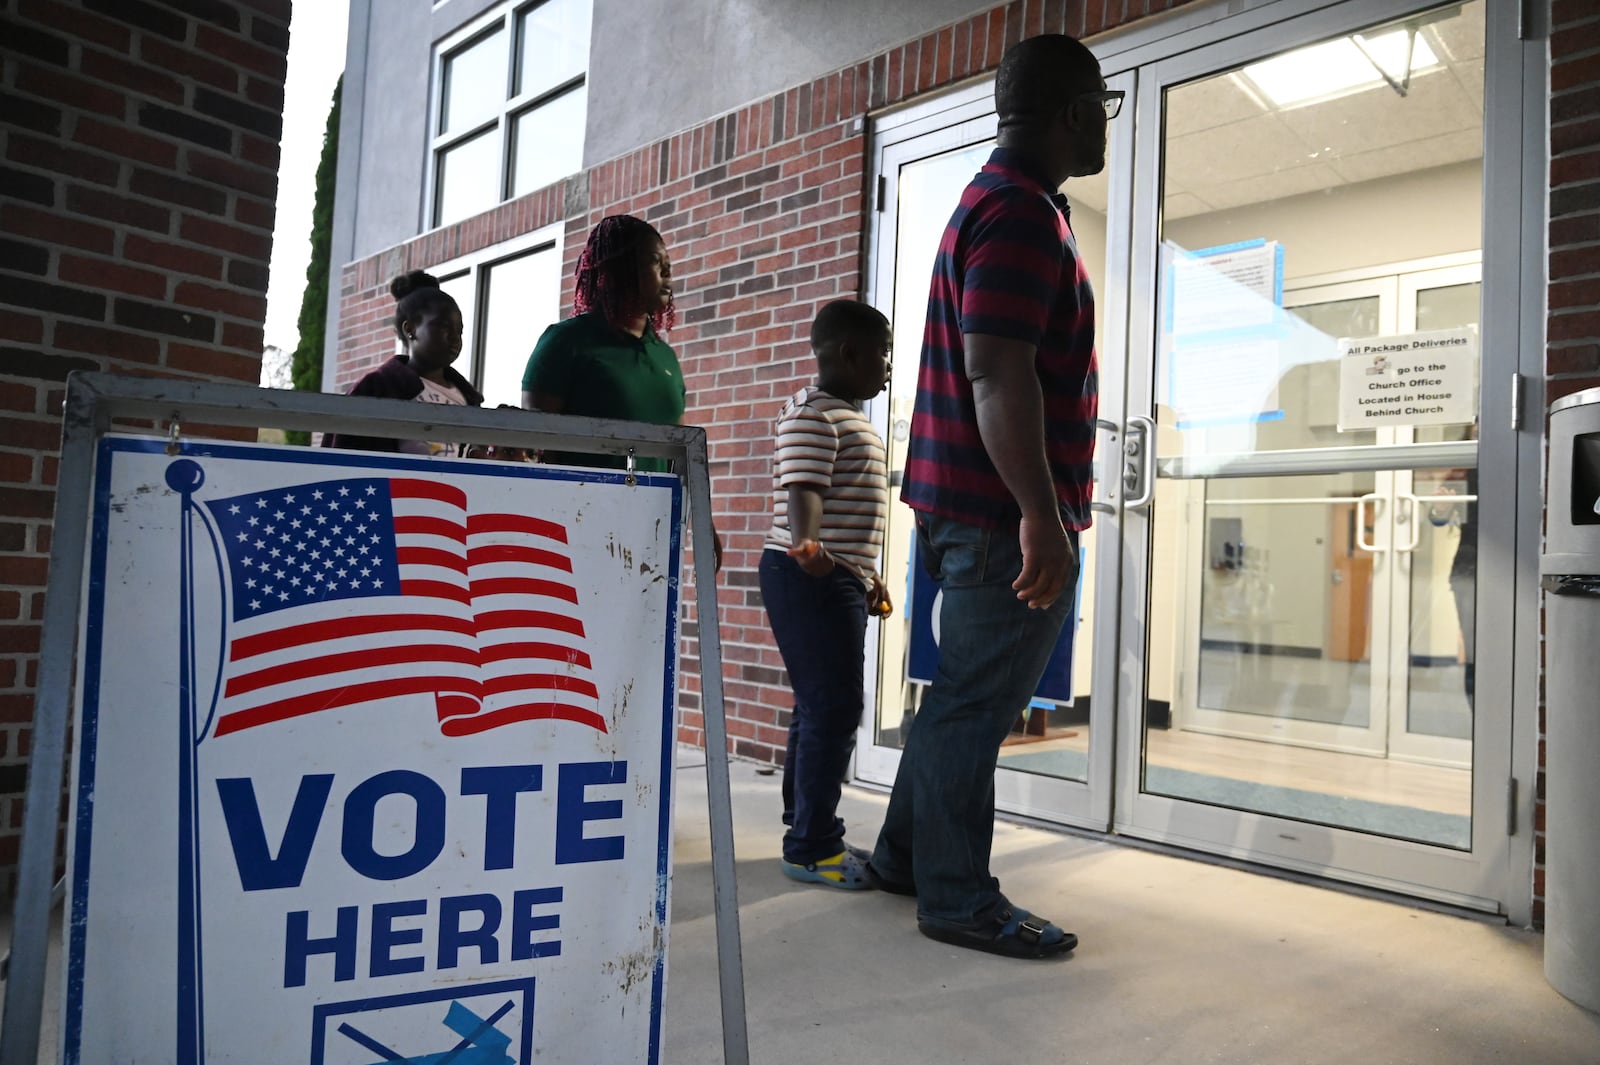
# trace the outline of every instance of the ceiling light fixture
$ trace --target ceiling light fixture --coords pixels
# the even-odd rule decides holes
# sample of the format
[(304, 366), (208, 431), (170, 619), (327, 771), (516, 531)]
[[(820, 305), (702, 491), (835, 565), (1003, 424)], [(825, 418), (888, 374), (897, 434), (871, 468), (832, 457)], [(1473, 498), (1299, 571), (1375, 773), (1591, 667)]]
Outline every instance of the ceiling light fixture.
[(1410, 25), (1373, 36), (1353, 35), (1296, 50), (1244, 68), (1242, 73), (1276, 108), (1283, 109), (1347, 95), (1387, 83), (1401, 96), (1407, 95), (1413, 74), (1426, 72), (1442, 65), (1426, 39), (1418, 35), (1416, 27)]

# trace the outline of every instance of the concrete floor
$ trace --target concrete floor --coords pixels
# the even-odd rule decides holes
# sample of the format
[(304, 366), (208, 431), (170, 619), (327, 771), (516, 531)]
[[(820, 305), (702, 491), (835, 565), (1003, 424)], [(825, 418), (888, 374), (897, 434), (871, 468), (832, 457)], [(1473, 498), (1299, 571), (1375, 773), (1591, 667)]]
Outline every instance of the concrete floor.
[[(1543, 981), (1540, 936), (1486, 923), (1016, 824), (997, 825), (994, 865), (1012, 899), (1080, 934), (1081, 946), (1066, 960), (1019, 962), (947, 947), (916, 933), (914, 900), (871, 892), (849, 893), (791, 882), (780, 873), (779, 778), (738, 762), (732, 772), (750, 1059), (754, 1065), (839, 1065), (859, 1060), (880, 1065), (1500, 1065), (1600, 1065), (1600, 1019), (1564, 999)], [(684, 751), (679, 772), (676, 857), (663, 1055), (665, 1065), (723, 1063), (703, 752)], [(842, 807), (854, 841), (870, 847), (886, 801), (882, 794), (849, 787)], [(58, 1020), (52, 995), (44, 1017), (44, 1047), (54, 1045)], [(58, 957), (52, 957), (50, 987), (59, 982)]]
[[(925, 1065), (1041, 1063), (1103, 1065), (1600, 1065), (1600, 1019), (1564, 999), (1543, 980), (1540, 935), (1204, 863), (1007, 823), (997, 826), (994, 867), (1011, 899), (1080, 934), (1081, 946), (1066, 960), (1023, 963), (944, 946), (916, 933), (914, 900), (872, 892), (850, 893), (794, 883), (781, 875), (778, 778), (737, 762), (733, 768), (736, 847), (751, 1061), (760, 1065), (834, 1065), (849, 1060)], [(680, 767), (676, 860), (663, 1059), (673, 1065), (710, 1065), (722, 1057), (703, 754)], [(851, 787), (843, 804), (852, 842), (871, 846), (886, 797)]]

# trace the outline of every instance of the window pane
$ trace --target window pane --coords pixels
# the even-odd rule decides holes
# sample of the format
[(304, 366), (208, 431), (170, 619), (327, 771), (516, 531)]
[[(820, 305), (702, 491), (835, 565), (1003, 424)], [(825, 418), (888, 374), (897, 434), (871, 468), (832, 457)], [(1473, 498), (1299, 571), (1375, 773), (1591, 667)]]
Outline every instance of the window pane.
[(1326, 335), (1338, 337), (1371, 337), (1379, 335), (1380, 299), (1376, 296), (1298, 305), (1289, 309), (1290, 313)]
[(522, 14), (520, 21), (520, 40), (517, 95), (543, 93), (586, 71), (589, 56), (592, 15), (592, 0), (548, 0)]
[(1356, 526), (1372, 514), (1351, 500), (1374, 491), (1376, 479), (1372, 472), (1344, 474), (1192, 481), (1174, 490), (1188, 492), (1205, 516), (1195, 535), (1200, 541), (1198, 652), (1193, 661), (1194, 679), (1195, 709), (1361, 728), (1371, 724), (1374, 698), (1371, 670), (1373, 555), (1360, 547), (1373, 534)]
[(443, 66), (439, 134), (461, 132), (495, 115), (503, 106), (506, 99), (507, 52), (507, 34), (502, 30), (498, 30), (487, 37), (446, 57)]
[(512, 196), (519, 196), (550, 184), (581, 169), (586, 117), (586, 89), (582, 85), (559, 97), (516, 118), (514, 128), (515, 159), (512, 182)]
[(1418, 331), (1452, 328), (1467, 325), (1477, 325), (1479, 319), (1480, 285), (1476, 282), (1418, 290), (1416, 297), (1416, 317)]
[(503, 403), (520, 406), (523, 375), (533, 344), (547, 327), (558, 319), (561, 265), (559, 252), (553, 246), (489, 267), (488, 272), (483, 357), (481, 361), (481, 387), (487, 407)]
[[(1165, 94), (1162, 247), (1157, 381), (1164, 453), (1185, 455), (1356, 446), (1377, 442), (1372, 430), (1396, 420), (1340, 427), (1340, 340), (1395, 333), (1395, 318), (1298, 312), (1283, 297), (1303, 279), (1333, 274), (1376, 277), (1398, 273), (1405, 262), (1476, 250), (1481, 236), (1483, 2), (1460, 4), (1300, 49), (1231, 72), (1169, 88)], [(1390, 86), (1391, 59), (1404, 75)]]
[[(1479, 325), (1480, 303), (1480, 283), (1473, 282), (1463, 284), (1421, 289), (1415, 295), (1416, 328), (1420, 331), (1454, 328)], [(1417, 442), (1434, 442), (1455, 441), (1476, 438), (1476, 426), (1419, 426), (1415, 438)]]
[(434, 225), (444, 225), (490, 208), (499, 202), (501, 166), (500, 162), (499, 131), (496, 127), (440, 153)]
[(1415, 541), (1410, 560), (1410, 654), (1408, 658), (1407, 732), (1414, 735), (1471, 741), (1475, 692), (1477, 513), (1478, 472), (1476, 468), (1417, 470), (1413, 475)]
[(455, 300), (461, 312), (463, 325), (462, 348), (460, 355), (453, 365), (457, 372), (470, 377), (475, 349), (473, 324), (475, 311), (475, 302), (473, 284), (473, 274), (469, 271), (441, 280), (440, 289)]

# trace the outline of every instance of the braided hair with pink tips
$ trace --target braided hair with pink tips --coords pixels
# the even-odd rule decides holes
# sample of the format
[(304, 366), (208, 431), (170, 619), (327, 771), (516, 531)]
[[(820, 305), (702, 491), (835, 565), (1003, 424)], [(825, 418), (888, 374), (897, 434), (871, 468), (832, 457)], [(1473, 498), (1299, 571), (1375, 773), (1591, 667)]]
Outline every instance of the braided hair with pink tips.
[(621, 327), (642, 313), (646, 315), (650, 327), (658, 332), (672, 328), (676, 322), (676, 308), (670, 301), (665, 307), (646, 311), (652, 303), (641, 289), (641, 267), (645, 256), (662, 238), (652, 225), (634, 216), (620, 214), (604, 217), (592, 230), (577, 265), (574, 304), (575, 313), (597, 312), (613, 325)]

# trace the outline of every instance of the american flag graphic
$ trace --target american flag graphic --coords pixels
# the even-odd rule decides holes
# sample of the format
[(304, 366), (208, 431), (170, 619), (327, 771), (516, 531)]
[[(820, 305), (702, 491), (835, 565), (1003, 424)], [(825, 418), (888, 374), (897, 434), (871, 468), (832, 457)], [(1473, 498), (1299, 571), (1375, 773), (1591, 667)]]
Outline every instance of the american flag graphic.
[(433, 694), (442, 734), (456, 737), (535, 718), (569, 720), (606, 732), (581, 620), (564, 525), (543, 519), (504, 513), (472, 513), (462, 489), (417, 478), (355, 477), (203, 502), (222, 542), (229, 587), (228, 648), (215, 736), (303, 715), (399, 696)]

